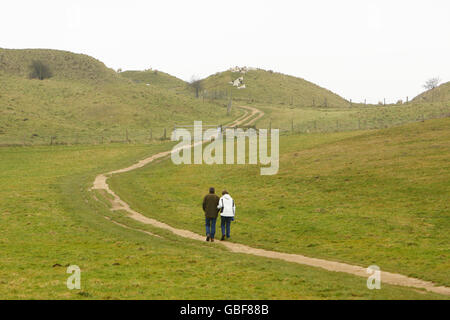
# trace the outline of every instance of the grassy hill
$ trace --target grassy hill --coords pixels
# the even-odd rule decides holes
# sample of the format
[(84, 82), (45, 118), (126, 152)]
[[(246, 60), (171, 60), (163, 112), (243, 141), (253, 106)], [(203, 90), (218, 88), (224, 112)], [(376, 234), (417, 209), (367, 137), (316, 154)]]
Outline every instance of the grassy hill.
[(413, 101), (422, 102), (446, 102), (450, 103), (450, 82), (447, 82), (433, 89), (424, 92), (416, 97), (415, 97)]
[[(217, 73), (208, 77), (202, 81), (207, 97), (213, 99), (229, 99), (231, 94), (234, 101), (241, 101), (247, 103), (259, 103), (275, 105), (310, 106), (320, 106), (335, 107), (348, 106), (349, 103), (344, 99), (336, 94), (303, 79), (275, 72), (259, 69), (254, 70), (250, 70), (244, 74), (239, 72), (228, 71)], [(239, 89), (229, 83), (240, 77), (243, 77), (243, 84), (245, 84), (245, 89)]]
[(120, 76), (124, 77), (133, 81), (137, 83), (149, 84), (149, 85), (165, 89), (184, 92), (186, 93), (186, 90), (188, 90), (188, 83), (176, 77), (158, 70), (146, 70), (144, 71), (125, 71), (120, 73)]
[[(226, 108), (185, 95), (181, 95), (161, 87), (149, 86), (137, 83), (120, 76), (97, 60), (87, 56), (68, 52), (52, 50), (16, 50), (0, 49), (0, 144), (25, 143), (49, 143), (52, 137), (56, 137), (54, 142), (85, 143), (98, 143), (112, 141), (135, 140), (146, 141), (150, 136), (150, 128), (153, 139), (161, 137), (165, 128), (168, 135), (175, 124), (188, 123), (194, 120), (202, 120), (213, 124), (227, 122), (239, 114), (240, 110), (236, 110), (228, 117), (226, 113)], [(50, 68), (53, 77), (43, 80), (29, 79), (29, 67), (33, 60), (39, 60)]]
[(227, 189), (234, 198), (237, 206), (237, 222), (232, 225), (232, 241), (266, 249), (301, 254), (364, 266), (375, 264), (385, 271), (396, 272), (446, 285), (450, 285), (448, 248), (450, 221), (448, 195), (450, 191), (450, 118), (445, 118), (410, 124), (383, 130), (282, 136), (280, 142), (280, 171), (275, 176), (261, 176), (257, 165), (219, 165), (201, 166), (185, 165), (175, 166), (169, 161), (155, 163), (141, 169), (115, 176), (111, 180), (112, 189), (137, 211), (179, 228), (188, 229), (203, 235), (203, 225), (199, 220), (199, 202), (209, 186), (215, 186), (217, 190)]
[(84, 54), (75, 54), (70, 52), (64, 51), (44, 49), (0, 49), (0, 72), (25, 78), (29, 77), (31, 61), (38, 60), (49, 66), (53, 75), (52, 79), (65, 80), (107, 80), (111, 81), (115, 80), (119, 77), (114, 70), (108, 68), (100, 61)]

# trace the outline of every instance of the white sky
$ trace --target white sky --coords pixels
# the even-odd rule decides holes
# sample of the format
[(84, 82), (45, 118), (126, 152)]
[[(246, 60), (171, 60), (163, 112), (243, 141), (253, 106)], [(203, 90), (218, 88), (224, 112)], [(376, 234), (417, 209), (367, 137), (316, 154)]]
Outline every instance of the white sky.
[(189, 80), (193, 74), (203, 77), (236, 65), (244, 65), (269, 69), (304, 78), (354, 101), (378, 102), (385, 97), (389, 103), (407, 97), (411, 98), (423, 91), (422, 85), (429, 77), (438, 76), (445, 82), (450, 80), (450, 0), (341, 0), (277, 1), (193, 0), (185, 1), (163, 0), (157, 1), (79, 0), (75, 1), (47, 0), (34, 1), (16, 0), (2, 0), (0, 8), (0, 48), (50, 48), (88, 54), (104, 62), (108, 67), (125, 70), (155, 68)]

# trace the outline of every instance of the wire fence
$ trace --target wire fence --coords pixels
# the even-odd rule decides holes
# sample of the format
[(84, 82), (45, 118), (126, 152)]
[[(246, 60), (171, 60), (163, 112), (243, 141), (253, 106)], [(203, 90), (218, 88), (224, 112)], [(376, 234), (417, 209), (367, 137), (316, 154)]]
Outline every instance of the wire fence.
[[(0, 134), (0, 146), (20, 146), (43, 145), (112, 144), (118, 143), (121, 144), (147, 144), (157, 141), (161, 141), (170, 140), (172, 132), (176, 127), (192, 127), (194, 126), (180, 126), (161, 128), (163, 127), (143, 129), (125, 129), (113, 132), (92, 132), (88, 131), (76, 132), (57, 132), (53, 134), (42, 134), (30, 133), (10, 136), (5, 134)], [(408, 123), (417, 122), (433, 119), (450, 117), (450, 113), (443, 113), (441, 114), (424, 114), (411, 118), (405, 118), (391, 119), (379, 118), (339, 119), (321, 119), (306, 121), (300, 121), (293, 119), (290, 124), (285, 123), (281, 126), (272, 125), (271, 121), (262, 125), (243, 126), (242, 129), (254, 128), (279, 129), (281, 134), (296, 134), (323, 133), (347, 131), (362, 130), (381, 129), (393, 127)], [(215, 127), (219, 127), (219, 125), (204, 125), (203, 130), (209, 129)], [(193, 130), (193, 128), (188, 128), (188, 130)]]
[[(436, 114), (420, 115), (414, 118), (394, 119), (374, 118), (370, 119), (330, 119), (314, 120), (297, 122), (293, 119), (289, 127), (285, 126), (281, 127), (281, 131), (287, 133), (324, 133), (348, 131), (363, 130), (385, 129), (388, 128), (416, 122), (422, 122), (428, 120), (450, 117), (450, 113), (445, 113), (441, 114)], [(269, 128), (273, 126), (269, 122)]]
[(33, 145), (67, 145), (90, 144), (101, 144), (128, 143), (143, 144), (150, 143), (154, 141), (160, 141), (169, 140), (172, 129), (168, 127), (166, 128), (132, 129), (127, 129), (111, 132), (97, 132), (93, 131), (67, 132), (68, 131), (56, 132), (53, 134), (39, 134), (35, 133), (10, 136), (8, 135), (0, 135), (0, 146)]

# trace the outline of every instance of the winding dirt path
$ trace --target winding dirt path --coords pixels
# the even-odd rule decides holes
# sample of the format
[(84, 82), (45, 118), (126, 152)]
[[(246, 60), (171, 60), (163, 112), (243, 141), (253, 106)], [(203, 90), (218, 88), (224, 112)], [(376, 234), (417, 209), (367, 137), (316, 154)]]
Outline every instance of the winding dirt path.
[[(112, 175), (131, 171), (142, 167), (155, 160), (169, 156), (171, 153), (171, 151), (162, 152), (142, 160), (135, 164), (129, 167), (103, 174), (98, 175), (95, 180), (92, 189), (103, 190), (113, 197), (111, 210), (122, 210), (127, 212), (129, 217), (139, 222), (170, 231), (174, 234), (182, 237), (200, 241), (205, 241), (205, 237), (188, 230), (175, 228), (167, 224), (145, 216), (134, 210), (116, 194), (110, 188), (107, 182), (108, 177)], [(366, 278), (369, 276), (365, 268), (358, 266), (327, 260), (307, 257), (302, 255), (285, 253), (255, 248), (245, 245), (236, 243), (217, 241), (215, 244), (224, 246), (233, 252), (247, 254), (286, 261), (321, 268), (329, 271), (342, 272)], [(450, 288), (443, 286), (436, 286), (431, 282), (409, 277), (399, 274), (381, 271), (381, 282), (396, 285), (417, 288), (440, 294), (450, 295)], [(241, 108), (246, 109), (244, 115), (234, 121), (230, 126), (236, 126), (244, 124), (249, 125), (254, 123), (264, 115), (265, 113), (253, 107), (243, 106)], [(147, 231), (132, 228), (116, 222), (107, 217), (107, 219), (116, 224), (123, 227), (140, 231), (153, 236), (157, 236)]]

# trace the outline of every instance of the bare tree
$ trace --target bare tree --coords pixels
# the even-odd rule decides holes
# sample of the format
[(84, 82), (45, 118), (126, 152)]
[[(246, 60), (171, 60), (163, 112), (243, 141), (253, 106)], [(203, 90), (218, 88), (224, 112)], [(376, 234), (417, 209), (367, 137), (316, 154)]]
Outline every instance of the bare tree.
[(203, 88), (202, 80), (195, 76), (192, 76), (190, 83), (189, 81), (189, 86), (195, 90), (196, 98), (199, 98), (199, 93)]
[(433, 77), (426, 81), (426, 82), (423, 87), (428, 90), (429, 90), (433, 89), (437, 87), (441, 81), (442, 80), (438, 77)]

